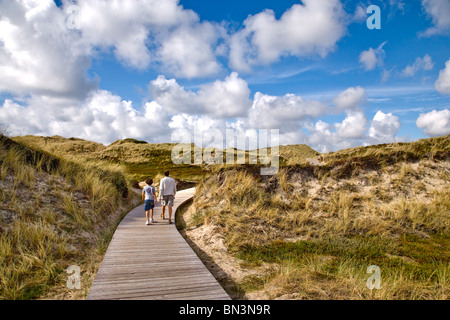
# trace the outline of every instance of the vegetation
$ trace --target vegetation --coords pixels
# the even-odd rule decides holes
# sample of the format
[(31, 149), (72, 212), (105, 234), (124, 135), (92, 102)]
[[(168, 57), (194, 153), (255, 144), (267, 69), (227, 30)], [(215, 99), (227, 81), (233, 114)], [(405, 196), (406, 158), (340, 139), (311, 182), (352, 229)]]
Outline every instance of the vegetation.
[[(174, 164), (172, 160), (172, 149), (176, 144), (169, 143), (157, 144), (150, 144), (146, 142), (133, 139), (118, 140), (107, 146), (97, 143), (75, 138), (68, 139), (58, 136), (49, 137), (29, 136), (13, 137), (13, 140), (33, 148), (38, 149), (59, 157), (63, 157), (74, 162), (99, 166), (112, 166), (120, 168), (129, 180), (143, 181), (149, 176), (156, 177), (166, 169), (170, 170), (172, 176), (184, 181), (201, 181), (218, 168), (233, 167), (233, 165), (208, 165), (204, 163), (200, 165), (194, 164), (194, 144), (191, 145), (191, 164)], [(301, 164), (306, 162), (306, 158), (315, 157), (318, 153), (306, 145), (280, 146), (280, 164)], [(214, 158), (218, 153), (223, 154), (222, 163), (226, 163), (226, 151), (212, 148), (210, 152)], [(245, 151), (246, 162), (249, 163), (249, 152)], [(235, 155), (239, 152), (234, 150)]]
[(13, 138), (14, 140), (30, 147), (44, 151), (56, 156), (63, 157), (74, 162), (102, 167), (106, 166), (119, 168), (129, 180), (143, 181), (149, 176), (155, 177), (166, 169), (171, 171), (171, 175), (181, 180), (188, 181), (198, 181), (205, 177), (209, 172), (206, 167), (199, 165), (192, 165), (186, 164), (176, 165), (172, 162), (171, 155), (172, 149), (176, 144), (150, 144), (146, 142), (133, 139), (129, 139), (119, 140), (107, 146), (101, 144), (80, 139), (72, 138), (67, 139), (59, 136), (47, 137), (27, 136)]
[[(199, 184), (190, 215), (186, 222), (187, 229), (203, 229), (213, 233), (204, 237), (221, 237), (227, 252), (240, 260), (240, 268), (248, 270), (248, 276), (236, 279), (235, 297), (309, 299), (448, 299), (450, 292), (449, 280), (450, 272), (450, 183), (450, 136), (426, 139), (412, 143), (383, 145), (346, 150), (325, 155), (325, 165), (314, 166), (307, 163), (284, 165), (275, 177), (260, 177), (254, 167), (242, 166), (221, 169), (214, 175)], [(381, 268), (382, 289), (369, 290), (366, 286), (367, 269), (372, 264)]]
[[(4, 136), (0, 136), (0, 299), (77, 298), (84, 298), (90, 286), (93, 275), (96, 271), (111, 237), (112, 232), (122, 217), (136, 202), (132, 192), (130, 192), (124, 175), (119, 168), (107, 167), (98, 167), (74, 162), (27, 147)], [(71, 291), (66, 288), (67, 275), (65, 271), (69, 265), (78, 265), (82, 272), (82, 290)]]
[[(151, 175), (158, 184), (165, 168), (178, 180), (198, 182), (195, 200), (178, 225), (196, 245), (210, 255), (218, 269), (225, 270), (231, 278), (230, 292), (234, 298), (292, 299), (449, 299), (450, 229), (450, 136), (422, 140), (412, 143), (401, 143), (355, 148), (323, 155), (324, 163), (313, 162), (320, 154), (305, 145), (280, 146), (280, 169), (275, 176), (260, 176), (261, 163), (254, 165), (203, 165), (173, 164), (171, 157), (173, 144), (152, 144), (132, 139), (119, 140), (108, 146), (75, 138), (24, 136), (11, 139), (2, 136), (0, 148), (0, 278), (1, 282), (0, 299), (28, 299), (52, 297), (84, 298), (117, 224), (135, 198), (129, 187)], [(75, 296), (65, 288), (65, 269), (72, 264), (82, 266), (84, 291)], [(366, 285), (369, 265), (380, 266), (382, 288), (370, 290)], [(223, 150), (211, 149), (212, 157)]]

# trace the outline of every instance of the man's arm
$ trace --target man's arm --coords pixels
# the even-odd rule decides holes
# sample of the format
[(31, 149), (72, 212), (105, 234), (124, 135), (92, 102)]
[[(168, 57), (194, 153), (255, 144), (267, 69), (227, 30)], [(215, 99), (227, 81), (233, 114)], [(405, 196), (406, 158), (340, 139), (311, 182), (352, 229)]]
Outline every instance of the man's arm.
[(163, 180), (161, 180), (159, 190), (159, 198), (162, 199), (164, 190), (164, 185)]

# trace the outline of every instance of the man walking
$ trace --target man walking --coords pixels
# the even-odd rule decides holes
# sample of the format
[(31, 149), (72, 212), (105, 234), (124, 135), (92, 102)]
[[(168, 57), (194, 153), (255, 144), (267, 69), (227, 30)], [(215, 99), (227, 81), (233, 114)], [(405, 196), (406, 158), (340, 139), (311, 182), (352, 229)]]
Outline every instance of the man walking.
[(164, 220), (165, 216), (165, 207), (168, 206), (169, 214), (169, 224), (173, 223), (172, 222), (172, 210), (176, 193), (176, 184), (174, 179), (169, 176), (169, 171), (167, 170), (163, 172), (165, 176), (160, 182), (159, 196), (161, 201), (162, 207), (162, 212), (161, 216)]

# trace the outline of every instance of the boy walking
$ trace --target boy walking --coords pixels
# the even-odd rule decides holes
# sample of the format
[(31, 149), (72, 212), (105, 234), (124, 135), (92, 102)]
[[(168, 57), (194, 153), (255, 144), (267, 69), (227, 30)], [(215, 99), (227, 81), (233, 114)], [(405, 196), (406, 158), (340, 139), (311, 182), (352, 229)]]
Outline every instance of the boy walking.
[(151, 220), (152, 224), (154, 221), (153, 217), (154, 213), (154, 207), (157, 202), (156, 197), (156, 189), (153, 185), (152, 187), (153, 181), (153, 179), (149, 178), (145, 181), (147, 185), (143, 188), (142, 195), (142, 201), (143, 199), (145, 205), (146, 219), (146, 225), (150, 225), (149, 218), (149, 214), (151, 210)]
[(172, 217), (172, 208), (174, 204), (174, 201), (176, 193), (176, 184), (174, 179), (170, 177), (169, 176), (169, 171), (167, 170), (163, 172), (165, 176), (160, 182), (160, 189), (159, 196), (161, 201), (162, 207), (162, 212), (161, 216), (164, 220), (165, 212), (165, 207), (168, 206), (169, 214), (169, 224), (173, 223), (171, 222)]

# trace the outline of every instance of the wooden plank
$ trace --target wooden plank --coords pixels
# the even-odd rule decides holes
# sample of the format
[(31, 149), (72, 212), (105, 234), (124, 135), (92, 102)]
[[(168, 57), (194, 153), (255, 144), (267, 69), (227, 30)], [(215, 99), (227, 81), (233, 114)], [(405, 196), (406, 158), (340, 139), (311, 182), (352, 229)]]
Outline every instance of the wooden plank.
[[(160, 219), (161, 207), (159, 203), (155, 208), (154, 217), (156, 222), (150, 225), (145, 225), (145, 214), (143, 205), (132, 210), (120, 223), (113, 237), (94, 280), (87, 298), (88, 300), (107, 299), (148, 299), (159, 300), (164, 299), (207, 300), (212, 299), (229, 300), (229, 296), (207, 269), (176, 229), (175, 224), (168, 225), (168, 213), (166, 209), (166, 220)], [(194, 188), (177, 192), (172, 219), (174, 221), (176, 209), (183, 203), (190, 200), (195, 192)]]

